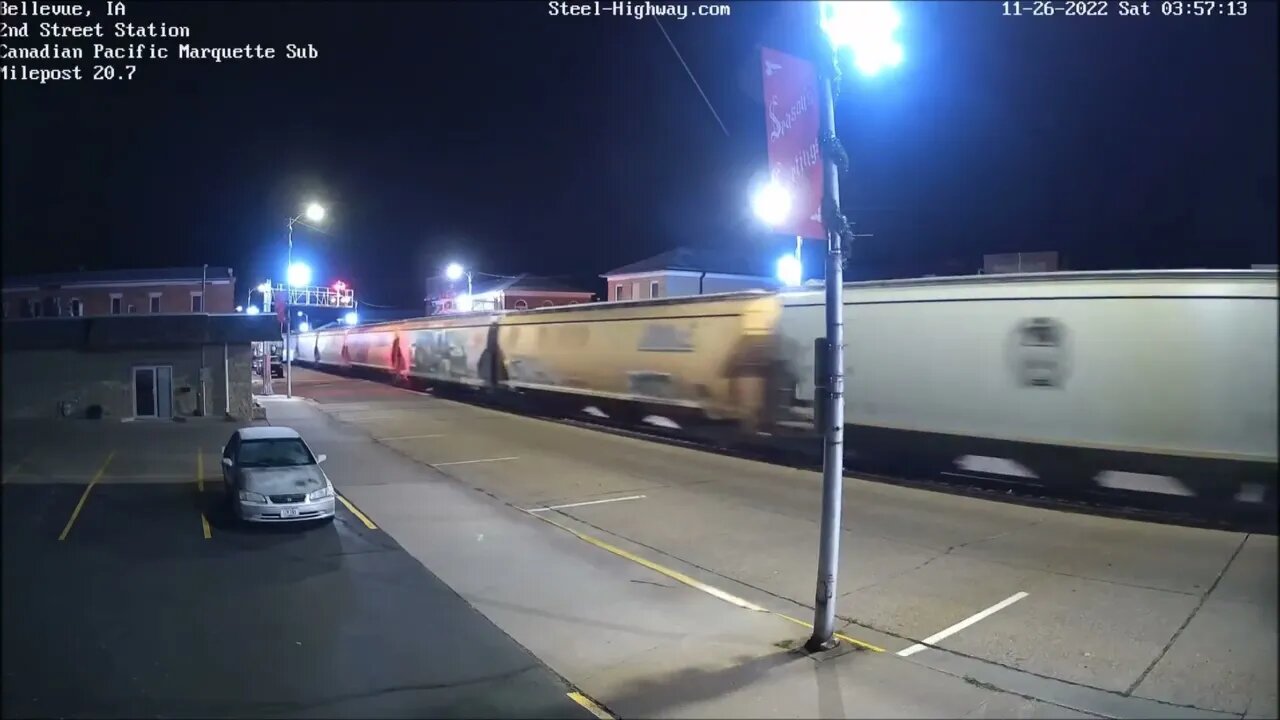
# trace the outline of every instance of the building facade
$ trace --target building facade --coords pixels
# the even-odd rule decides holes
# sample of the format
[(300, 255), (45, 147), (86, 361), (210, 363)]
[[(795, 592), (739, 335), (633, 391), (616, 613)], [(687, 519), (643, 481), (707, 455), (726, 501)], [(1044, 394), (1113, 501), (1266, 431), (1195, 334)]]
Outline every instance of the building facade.
[(518, 310), (593, 302), (594, 293), (582, 291), (551, 280), (521, 276), (473, 288), (470, 296), (465, 293), (455, 294), (442, 289), (437, 296), (427, 298), (428, 314), (475, 311)]
[(748, 290), (771, 290), (779, 287), (779, 281), (767, 274), (752, 260), (721, 253), (684, 248), (679, 248), (614, 269), (602, 275), (608, 286), (608, 300), (615, 301), (699, 295)]
[(28, 319), (54, 317), (95, 317), (115, 315), (154, 314), (233, 313), (236, 305), (235, 276), (229, 267), (162, 268), (113, 271), (93, 271), (36, 275), (6, 278), (3, 285), (3, 318), (8, 319)]
[(160, 420), (197, 416), (215, 416), (246, 420), (252, 418), (252, 344), (279, 338), (279, 326), (272, 316), (186, 314), (182, 315), (139, 315), (114, 317), (13, 320), (3, 321), (3, 415), (4, 419), (69, 418)]

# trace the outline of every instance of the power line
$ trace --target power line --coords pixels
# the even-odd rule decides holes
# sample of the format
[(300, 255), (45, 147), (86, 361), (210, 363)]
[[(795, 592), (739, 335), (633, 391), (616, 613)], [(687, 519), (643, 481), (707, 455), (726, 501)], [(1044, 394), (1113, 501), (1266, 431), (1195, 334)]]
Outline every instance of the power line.
[(665, 38), (686, 71), (688, 75), (724, 133), (727, 137), (731, 136), (729, 132), (716, 111), (694, 75), (676, 47), (674, 43), (658, 18), (654, 16), (654, 19)]

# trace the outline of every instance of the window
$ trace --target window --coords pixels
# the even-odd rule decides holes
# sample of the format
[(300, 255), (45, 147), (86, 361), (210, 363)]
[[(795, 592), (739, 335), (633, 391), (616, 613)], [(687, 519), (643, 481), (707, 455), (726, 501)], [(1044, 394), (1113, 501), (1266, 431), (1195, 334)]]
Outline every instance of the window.
[(38, 318), (42, 316), (42, 303), (37, 300), (31, 300), (29, 301), (31, 308), (31, 317)]
[(528, 303), (522, 299), (518, 299), (514, 305), (515, 309), (522, 310), (528, 308)]
[(161, 313), (161, 293), (149, 293), (149, 313)]
[(75, 317), (83, 317), (83, 302), (78, 298), (71, 298), (69, 305), (70, 316)]
[(122, 311), (122, 296), (119, 294), (112, 294), (110, 298), (110, 313), (113, 315), (119, 315)]
[(264, 468), (304, 466), (316, 464), (314, 458), (300, 439), (294, 438), (275, 438), (271, 439), (247, 440), (241, 442), (235, 460), (237, 465), (242, 468)]
[(127, 307), (127, 312), (128, 314), (132, 314), (136, 313), (136, 306), (133, 304), (129, 304)]
[(191, 313), (199, 313), (203, 312), (203, 294), (200, 292), (191, 292)]
[(51, 317), (60, 317), (61, 315), (60, 299), (56, 297), (50, 296), (45, 298), (44, 302), (46, 314)]
[(614, 300), (617, 301), (623, 300), (623, 286), (618, 284), (615, 288), (615, 295)]
[(659, 295), (659, 281), (651, 281), (649, 287), (649, 298), (657, 298)]

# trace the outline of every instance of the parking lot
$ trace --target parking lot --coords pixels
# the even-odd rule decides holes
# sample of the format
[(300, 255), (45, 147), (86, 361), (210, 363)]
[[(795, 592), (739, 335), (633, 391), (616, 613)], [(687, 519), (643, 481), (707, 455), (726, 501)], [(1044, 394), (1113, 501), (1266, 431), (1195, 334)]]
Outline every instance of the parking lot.
[[(567, 694), (574, 690), (457, 596), (344, 497), (332, 523), (257, 528), (231, 522), (223, 505), (220, 449), (236, 425), (213, 420), (158, 424), (79, 421), (5, 423), (3, 442), (3, 712), (4, 716), (329, 717), (592, 717)], [(341, 494), (345, 478), (328, 471)]]
[[(848, 623), (845, 632), (907, 661), (1104, 716), (1269, 717), (1276, 713), (1276, 537), (1086, 515), (943, 494), (852, 479), (846, 482), (838, 615)], [(312, 398), (334, 422), (333, 438), (360, 434), (474, 488), (632, 553), (642, 561), (664, 565), (752, 603), (803, 617), (811, 603), (820, 485), (817, 474), (500, 413), (373, 383), (295, 370), (295, 393)], [(398, 490), (372, 485), (351, 488), (357, 501), (386, 513), (393, 534), (412, 525), (379, 505), (404, 504)], [(450, 575), (447, 558), (433, 556), (445, 581), (466, 584), (462, 569)]]

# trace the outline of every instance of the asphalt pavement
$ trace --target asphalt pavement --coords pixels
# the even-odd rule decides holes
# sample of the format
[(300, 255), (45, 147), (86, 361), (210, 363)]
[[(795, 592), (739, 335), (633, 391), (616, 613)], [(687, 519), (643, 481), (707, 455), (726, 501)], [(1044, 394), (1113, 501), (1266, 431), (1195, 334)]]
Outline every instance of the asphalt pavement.
[[(324, 442), (349, 443), (346, 494), (373, 513), (407, 549), (505, 630), (562, 674), (623, 716), (729, 715), (729, 698), (743, 699), (743, 672), (758, 691), (797, 673), (761, 647), (789, 648), (807, 634), (793, 622), (811, 613), (820, 487), (818, 474), (507, 414), (367, 382), (297, 369), (294, 392), (316, 401), (267, 410), (305, 425)], [(996, 502), (849, 478), (846, 487), (839, 612), (846, 636), (872, 649), (824, 666), (845, 689), (872, 676), (872, 665), (941, 699), (950, 691), (934, 679), (944, 675), (1031, 703), (1010, 713), (1055, 716), (1072, 712), (1111, 717), (1274, 717), (1276, 713), (1276, 537), (1182, 527)], [(528, 623), (532, 613), (559, 614), (570, 628), (589, 611), (563, 595), (584, 593), (582, 576), (566, 568), (565, 553), (580, 552), (594, 573), (606, 562), (623, 561), (642, 573), (629, 585), (688, 586), (645, 565), (653, 564), (757, 608), (729, 632), (750, 647), (697, 645), (706, 662), (675, 661), (685, 645), (650, 636), (646, 642), (616, 644), (616, 656), (574, 660), (548, 622)], [(437, 474), (529, 518), (555, 521), (568, 547), (533, 549), (541, 535), (502, 516), (466, 517), (459, 498), (443, 495)], [(728, 689), (657, 705), (636, 699), (635, 685), (652, 686), (665, 664), (674, 684), (706, 687), (690, 679), (732, 668)], [(668, 609), (679, 634), (724, 623), (685, 601)], [(938, 708), (899, 701), (878, 708), (891, 715), (932, 715)], [(757, 701), (751, 716), (804, 716), (797, 701), (773, 710)], [(399, 455), (395, 472), (381, 465), (370, 441)], [(817, 672), (804, 671), (802, 698), (820, 697)], [(501, 554), (492, 548), (497, 527), (517, 538)], [(530, 591), (540, 576), (558, 590), (540, 598)], [(858, 662), (858, 672), (832, 670), (842, 662)], [(718, 667), (740, 650), (745, 661)], [(758, 625), (763, 616), (791, 626)], [(586, 583), (592, 593), (613, 583)], [(719, 618), (734, 603), (720, 599)], [(841, 712), (862, 716), (866, 704)], [(478, 538), (462, 546), (458, 532)], [(620, 601), (639, 602), (617, 589)]]
[(576, 691), (414, 559), (349, 500), (331, 524), (253, 528), (231, 522), (222, 506), (219, 449), (235, 425), (214, 421), (166, 424), (65, 421), (50, 423), (6, 423), (3, 450), (3, 717), (465, 717), (592, 718), (593, 713), (569, 695)]

